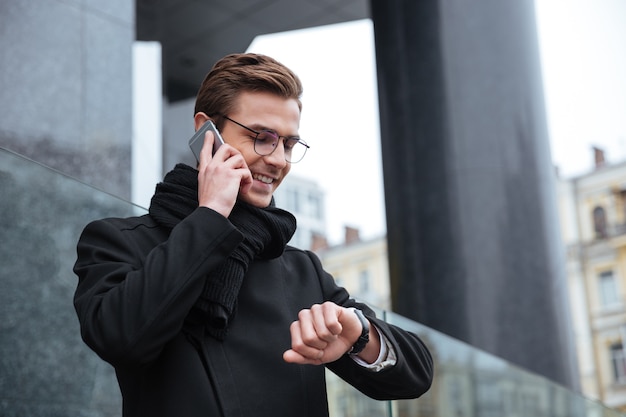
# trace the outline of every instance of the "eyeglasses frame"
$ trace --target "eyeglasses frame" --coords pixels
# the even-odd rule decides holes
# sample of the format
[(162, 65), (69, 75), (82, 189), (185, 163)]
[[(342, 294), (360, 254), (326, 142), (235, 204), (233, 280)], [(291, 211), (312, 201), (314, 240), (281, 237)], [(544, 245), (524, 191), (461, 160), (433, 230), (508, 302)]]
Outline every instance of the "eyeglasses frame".
[(300, 162), (305, 156), (307, 151), (310, 147), (305, 141), (300, 138), (296, 136), (289, 136), (279, 135), (274, 131), (268, 129), (264, 129), (260, 131), (251, 128), (241, 123), (236, 121), (225, 115), (218, 115), (223, 118), (251, 132), (255, 134), (254, 141), (254, 151), (260, 156), (267, 156), (272, 154), (277, 148), (276, 146), (270, 153), (266, 154), (262, 154), (257, 151), (256, 146), (258, 135), (264, 132), (270, 133), (276, 136), (278, 140), (283, 139), (283, 144), (285, 140), (295, 140), (306, 148), (302, 156), (299, 160), (294, 162), (287, 160), (287, 157), (285, 155), (285, 161), (291, 164)]

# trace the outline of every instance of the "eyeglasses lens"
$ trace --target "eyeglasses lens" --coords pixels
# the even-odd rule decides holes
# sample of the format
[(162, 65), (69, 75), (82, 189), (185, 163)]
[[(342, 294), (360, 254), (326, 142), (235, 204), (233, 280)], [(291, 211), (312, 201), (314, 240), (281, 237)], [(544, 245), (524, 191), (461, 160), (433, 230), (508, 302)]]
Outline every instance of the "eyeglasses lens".
[[(261, 131), (257, 136), (254, 144), (256, 152), (260, 155), (269, 155), (275, 150), (279, 139), (275, 133), (268, 131)], [(307, 149), (298, 139), (286, 139), (284, 143), (284, 150), (285, 158), (288, 162), (293, 163), (299, 162), (305, 155)]]

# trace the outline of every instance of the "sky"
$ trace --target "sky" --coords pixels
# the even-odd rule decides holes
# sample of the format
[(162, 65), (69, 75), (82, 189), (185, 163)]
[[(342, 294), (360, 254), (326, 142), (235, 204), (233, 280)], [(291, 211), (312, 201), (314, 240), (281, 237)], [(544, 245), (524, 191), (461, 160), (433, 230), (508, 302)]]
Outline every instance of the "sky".
[[(300, 134), (311, 146), (304, 160), (293, 167), (290, 174), (315, 180), (325, 191), (328, 240), (332, 244), (341, 243), (345, 225), (359, 228), (362, 237), (366, 239), (384, 235), (386, 231), (379, 128), (373, 29), (371, 21), (363, 20), (323, 27), (257, 37), (247, 50), (272, 56), (293, 69), (301, 78), (304, 86), (303, 105)], [(604, 149), (609, 163), (626, 161), (626, 0), (536, 0), (538, 33), (552, 159), (562, 178), (569, 178), (590, 172), (593, 167), (593, 145)]]
[(364, 20), (319, 28), (257, 37), (247, 50), (269, 55), (280, 61), (296, 72), (301, 79), (304, 87), (300, 135), (311, 147), (303, 160), (292, 167), (289, 175), (309, 178), (317, 182), (325, 192), (327, 227), (327, 238), (330, 244), (342, 243), (345, 225), (359, 228), (362, 237), (367, 239), (384, 235), (386, 230), (385, 219), (375, 63), (373, 44), (373, 29), (371, 21)]
[(608, 162), (614, 163), (626, 160), (626, 0), (536, 0), (536, 7), (548, 120), (553, 162), (557, 166), (562, 177), (572, 177), (590, 172), (593, 168), (592, 145), (604, 149)]

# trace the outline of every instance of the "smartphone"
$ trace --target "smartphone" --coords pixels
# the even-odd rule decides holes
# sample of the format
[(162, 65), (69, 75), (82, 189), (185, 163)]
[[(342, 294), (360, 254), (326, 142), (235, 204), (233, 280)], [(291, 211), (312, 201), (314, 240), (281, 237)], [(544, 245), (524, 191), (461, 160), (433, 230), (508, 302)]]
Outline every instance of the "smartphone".
[(193, 154), (198, 162), (200, 158), (200, 152), (202, 148), (204, 141), (205, 134), (207, 130), (211, 130), (214, 136), (213, 155), (217, 150), (224, 142), (221, 136), (214, 123), (210, 120), (208, 120), (196, 132), (189, 141), (189, 145)]

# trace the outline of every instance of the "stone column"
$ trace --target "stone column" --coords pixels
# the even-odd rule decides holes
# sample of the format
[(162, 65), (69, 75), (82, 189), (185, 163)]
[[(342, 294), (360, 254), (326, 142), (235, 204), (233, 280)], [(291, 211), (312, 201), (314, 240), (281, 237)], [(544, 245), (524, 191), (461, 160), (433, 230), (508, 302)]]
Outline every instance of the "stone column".
[(569, 317), (565, 274), (554, 194), (554, 181), (547, 130), (533, 1), (402, 1), (370, 0), (375, 33), (381, 124), (381, 134), (393, 310), (571, 388), (577, 388), (574, 345)]

